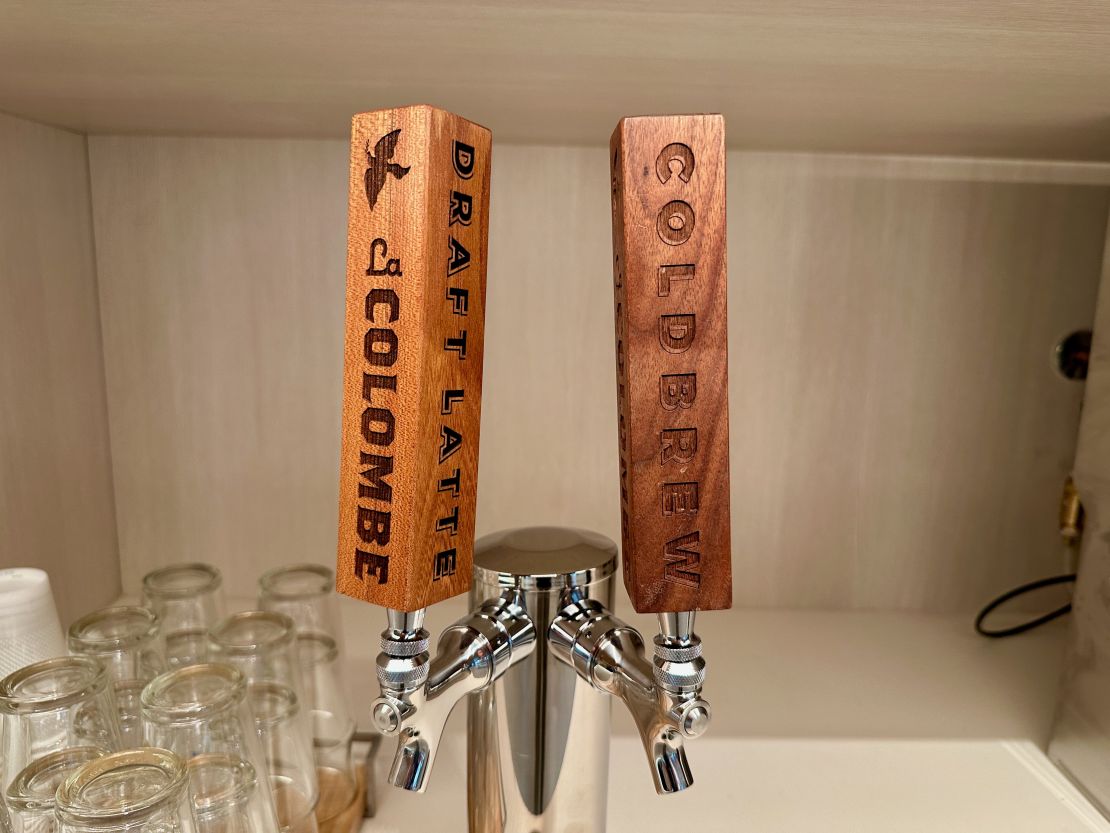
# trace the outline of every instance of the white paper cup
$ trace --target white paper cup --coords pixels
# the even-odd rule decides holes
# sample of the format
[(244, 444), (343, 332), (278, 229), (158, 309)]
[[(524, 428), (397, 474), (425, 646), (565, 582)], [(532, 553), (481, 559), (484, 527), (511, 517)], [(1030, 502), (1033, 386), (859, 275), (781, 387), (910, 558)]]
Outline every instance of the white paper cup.
[(47, 573), (33, 568), (0, 569), (0, 679), (32, 662), (68, 655)]

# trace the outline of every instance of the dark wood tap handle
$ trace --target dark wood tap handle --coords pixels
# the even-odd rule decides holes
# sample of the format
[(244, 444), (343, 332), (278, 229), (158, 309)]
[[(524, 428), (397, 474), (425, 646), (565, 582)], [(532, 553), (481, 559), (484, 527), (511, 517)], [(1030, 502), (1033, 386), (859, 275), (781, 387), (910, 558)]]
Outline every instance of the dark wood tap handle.
[(718, 115), (622, 118), (611, 140), (615, 311), (622, 544), (625, 584), (637, 612), (668, 612), (731, 607), (727, 353), (725, 159), (724, 120)]
[(337, 590), (347, 595), (402, 611), (414, 610), (467, 591), (471, 582), (480, 420), (491, 143), (490, 131), (460, 117), (427, 105), (357, 114), (352, 123), (337, 577)]

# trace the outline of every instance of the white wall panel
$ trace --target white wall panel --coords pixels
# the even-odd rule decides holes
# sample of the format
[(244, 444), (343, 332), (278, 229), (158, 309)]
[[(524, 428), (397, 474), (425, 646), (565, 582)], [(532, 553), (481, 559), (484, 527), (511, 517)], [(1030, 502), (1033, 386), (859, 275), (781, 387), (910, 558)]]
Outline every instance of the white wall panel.
[(86, 141), (83, 136), (0, 115), (0, 567), (37, 566), (49, 571), (63, 626), (80, 614), (115, 599), (120, 587), (97, 294)]
[(1110, 750), (1110, 633), (1110, 250), (1104, 262), (1093, 347), (1075, 465), (1076, 481), (1087, 514), (1065, 669), (1049, 755), (1107, 812), (1110, 808), (1110, 777), (1104, 765)]

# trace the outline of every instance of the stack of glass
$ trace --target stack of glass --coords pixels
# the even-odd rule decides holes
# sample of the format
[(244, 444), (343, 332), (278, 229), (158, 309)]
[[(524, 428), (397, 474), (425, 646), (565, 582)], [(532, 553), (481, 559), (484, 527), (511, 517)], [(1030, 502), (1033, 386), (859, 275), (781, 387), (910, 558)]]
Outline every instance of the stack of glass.
[(348, 827), (359, 792), (350, 754), (355, 725), (347, 708), (340, 672), (333, 575), (327, 568), (302, 564), (270, 571), (260, 581), (259, 610), (225, 617), (221, 575), (213, 566), (198, 563), (168, 566), (143, 577), (143, 606), (115, 606), (83, 616), (68, 629), (69, 656), (32, 663), (0, 680), (0, 833), (105, 833), (154, 830), (168, 833), (318, 833), (317, 818), (335, 823), (327, 831)]
[(312, 732), (308, 711), (303, 708), (303, 684), (293, 621), (283, 614), (264, 611), (249, 611), (227, 617), (210, 631), (209, 653), (212, 658), (237, 667), (247, 679), (250, 704), (262, 742), (281, 829), (298, 833), (314, 833), (317, 829), (315, 811), (320, 796), (312, 752)]
[(171, 670), (154, 679), (142, 692), (142, 718), (146, 743), (173, 751), (186, 762), (195, 814), (202, 831), (237, 833), (275, 833), (278, 827), (273, 795), (260, 774), (268, 772), (254, 717), (249, 706), (247, 681), (238, 669), (222, 663), (205, 663)]
[(127, 747), (142, 746), (142, 732), (140, 720), (140, 695), (143, 687), (166, 668), (158, 617), (149, 609), (136, 606), (123, 606), (96, 611), (76, 621), (68, 630), (68, 646), (71, 654), (95, 657), (103, 663), (113, 680), (123, 744)]
[(347, 707), (337, 639), (338, 627), (333, 572), (325, 566), (303, 564), (279, 568), (263, 574), (259, 582), (259, 609), (285, 614), (294, 622), (305, 700), (312, 717), (313, 744), (320, 798), (316, 814), (321, 826), (335, 818), (351, 804), (356, 794), (356, 774), (351, 754), (355, 724)]

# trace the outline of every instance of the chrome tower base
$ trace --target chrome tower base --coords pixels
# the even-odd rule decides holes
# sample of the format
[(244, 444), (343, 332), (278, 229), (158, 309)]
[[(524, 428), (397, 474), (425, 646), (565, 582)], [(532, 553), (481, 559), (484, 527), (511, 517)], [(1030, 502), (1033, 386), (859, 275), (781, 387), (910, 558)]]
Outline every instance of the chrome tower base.
[[(547, 639), (540, 638), (532, 652), (497, 678), (494, 684), (468, 699), (468, 816), (470, 833), (562, 833), (566, 831), (601, 831), (605, 829), (611, 696), (597, 689), (553, 653)], [(513, 588), (539, 634), (546, 634), (569, 597), (595, 600), (606, 608), (612, 607), (616, 546), (604, 536), (572, 529), (543, 527), (512, 530), (487, 536), (477, 543), (471, 607)]]
[(381, 733), (398, 739), (388, 779), (396, 787), (419, 792), (425, 791), (447, 719), (462, 699), (468, 702), (468, 815), (471, 833), (599, 833), (605, 829), (611, 701), (622, 701), (637, 727), (657, 793), (678, 793), (693, 784), (684, 741), (702, 735), (710, 723), (710, 704), (701, 696), (706, 667), (692, 612), (661, 613), (650, 656), (640, 633), (611, 614), (617, 546), (603, 536), (575, 529), (543, 527), (511, 530), (484, 537), (477, 543), (470, 613), (442, 632), (433, 657), (422, 611), (389, 611), (377, 661), (380, 695), (371, 706), (374, 723)]

